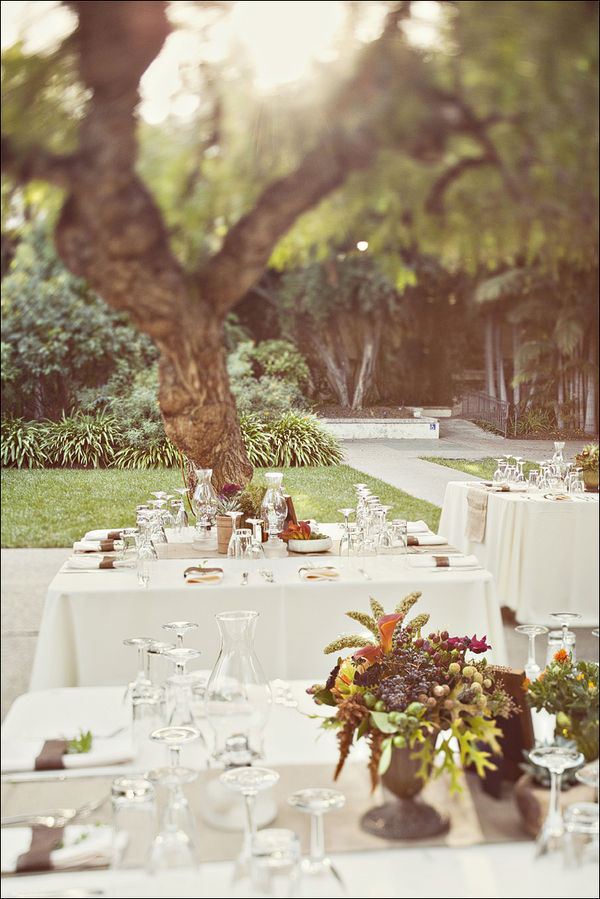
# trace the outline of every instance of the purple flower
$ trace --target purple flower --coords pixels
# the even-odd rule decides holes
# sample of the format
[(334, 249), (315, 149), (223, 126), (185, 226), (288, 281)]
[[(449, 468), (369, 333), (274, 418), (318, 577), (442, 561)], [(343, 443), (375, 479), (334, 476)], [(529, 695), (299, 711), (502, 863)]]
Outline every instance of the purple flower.
[(447, 640), (448, 644), (453, 648), (459, 648), (461, 645), (470, 650), (477, 655), (484, 652), (492, 647), (486, 643), (487, 635), (480, 639), (474, 633), (473, 637), (452, 637)]
[(227, 483), (223, 485), (219, 494), (219, 498), (222, 499), (228, 498), (234, 496), (242, 491), (243, 488), (239, 485), (231, 483)]

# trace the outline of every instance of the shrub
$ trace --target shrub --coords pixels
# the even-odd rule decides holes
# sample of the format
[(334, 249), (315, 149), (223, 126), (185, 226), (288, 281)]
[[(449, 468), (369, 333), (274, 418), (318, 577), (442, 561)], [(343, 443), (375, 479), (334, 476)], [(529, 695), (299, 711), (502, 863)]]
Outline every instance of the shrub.
[(517, 419), (515, 432), (517, 436), (523, 436), (528, 434), (545, 433), (552, 433), (556, 428), (556, 419), (553, 411), (548, 409), (540, 408), (533, 408), (519, 415)]
[(343, 459), (343, 453), (337, 439), (322, 426), (317, 416), (308, 413), (289, 411), (281, 416), (279, 420), (274, 422), (271, 432), (273, 444), (274, 461), (270, 463), (279, 466), (331, 465), (340, 463)]
[(50, 465), (66, 467), (108, 467), (113, 461), (115, 454), (121, 443), (120, 434), (114, 418), (105, 412), (101, 412), (94, 416), (79, 411), (68, 416), (64, 412), (59, 422), (48, 422), (45, 427), (46, 447), (46, 454)]
[(135, 446), (126, 446), (116, 452), (112, 466), (121, 469), (145, 469), (159, 467), (171, 468), (180, 464), (180, 454), (176, 447), (166, 438), (162, 441), (147, 447)]
[(44, 467), (48, 462), (45, 446), (46, 442), (46, 425), (33, 421), (25, 422), (23, 418), (16, 418), (9, 415), (2, 418), (1, 427), (1, 463), (3, 467), (30, 468), (37, 468)]
[(251, 413), (240, 415), (240, 426), (242, 437), (249, 460), (253, 466), (262, 467), (273, 464), (273, 450), (270, 429), (270, 425), (258, 415)]

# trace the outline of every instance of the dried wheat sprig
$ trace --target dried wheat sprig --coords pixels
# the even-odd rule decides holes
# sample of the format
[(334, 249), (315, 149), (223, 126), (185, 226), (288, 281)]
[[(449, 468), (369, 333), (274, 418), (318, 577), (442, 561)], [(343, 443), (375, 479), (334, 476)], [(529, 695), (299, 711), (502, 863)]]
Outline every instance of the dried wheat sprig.
[(371, 645), (374, 645), (373, 642), (363, 637), (356, 635), (351, 635), (347, 636), (341, 637), (327, 645), (323, 650), (324, 654), (327, 654), (338, 651), (344, 648), (360, 648)]
[(385, 611), (383, 605), (376, 600), (372, 597), (370, 597), (370, 604), (374, 619), (377, 620), (385, 615)]
[(395, 612), (405, 616), (406, 614), (418, 600), (422, 595), (421, 591), (413, 591), (406, 596), (395, 606)]
[(410, 627), (414, 632), (420, 632), (421, 628), (429, 621), (430, 615), (426, 613), (421, 613), (407, 623), (406, 627)]
[(345, 613), (347, 616), (357, 621), (373, 633), (376, 638), (380, 641), (380, 633), (376, 621), (370, 616), (365, 613), (354, 611)]

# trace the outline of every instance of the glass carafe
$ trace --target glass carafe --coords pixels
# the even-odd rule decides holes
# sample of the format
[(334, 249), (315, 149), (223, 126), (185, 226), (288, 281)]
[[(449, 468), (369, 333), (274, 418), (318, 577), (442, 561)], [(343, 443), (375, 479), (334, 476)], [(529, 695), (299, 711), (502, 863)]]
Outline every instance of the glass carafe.
[(278, 534), (284, 529), (286, 519), (288, 512), (287, 502), (282, 489), (283, 474), (278, 472), (269, 472), (264, 475), (267, 482), (267, 488), (261, 506), (261, 515), (267, 526), (269, 537), (271, 539), (277, 538)]
[(217, 497), (211, 481), (212, 475), (212, 469), (197, 469), (195, 473), (197, 477), (197, 485), (192, 498), (192, 504), (196, 518), (195, 532), (194, 541), (206, 541), (209, 528), (214, 525), (217, 505)]
[[(205, 700), (206, 719), (215, 733), (213, 756), (221, 764), (250, 764), (262, 755), (263, 731), (269, 714), (271, 702), (271, 691), (254, 649), (254, 638), (258, 611), (230, 611), (216, 614), (221, 640), (220, 652), (206, 687)], [(238, 738), (244, 738), (244, 760), (239, 757), (239, 745), (243, 742)], [(230, 747), (236, 744), (235, 758), (230, 758)]]

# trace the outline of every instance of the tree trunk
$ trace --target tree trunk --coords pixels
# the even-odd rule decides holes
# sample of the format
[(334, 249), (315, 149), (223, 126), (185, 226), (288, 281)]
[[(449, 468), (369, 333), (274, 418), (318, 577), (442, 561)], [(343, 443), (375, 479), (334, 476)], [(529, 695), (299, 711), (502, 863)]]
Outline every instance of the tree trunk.
[(371, 329), (365, 334), (363, 348), (361, 363), (353, 392), (352, 403), (352, 409), (361, 409), (371, 387), (374, 379), (381, 334), (381, 322), (376, 320)]
[(518, 407), (521, 397), (521, 384), (517, 379), (519, 374), (518, 357), (520, 346), (520, 338), (518, 328), (513, 325), (513, 404)]
[(311, 355), (317, 350), (320, 362), (324, 365), (326, 378), (340, 405), (346, 407), (350, 406), (351, 372), (347, 358), (343, 352), (339, 356), (335, 349), (340, 350), (340, 341), (336, 339), (336, 330), (332, 324), (329, 328), (329, 336), (308, 327), (305, 322), (305, 339), (302, 344), (307, 348), (311, 347)]
[(555, 406), (555, 413), (557, 421), (557, 425), (560, 429), (564, 428), (564, 391), (563, 374), (559, 369), (558, 373), (557, 384), (557, 402)]
[(598, 429), (597, 403), (596, 392), (596, 381), (595, 372), (597, 371), (596, 348), (596, 344), (593, 335), (589, 345), (588, 356), (588, 362), (589, 366), (586, 377), (585, 411), (584, 422), (584, 430), (586, 434), (596, 434)]
[(494, 319), (492, 314), (488, 313), (485, 320), (484, 348), (485, 356), (486, 388), (486, 392), (489, 396), (496, 397), (494, 369)]
[(506, 402), (507, 398), (506, 384), (504, 372), (504, 365), (502, 347), (502, 329), (501, 325), (497, 325), (495, 331), (495, 357), (498, 391), (498, 398)]

